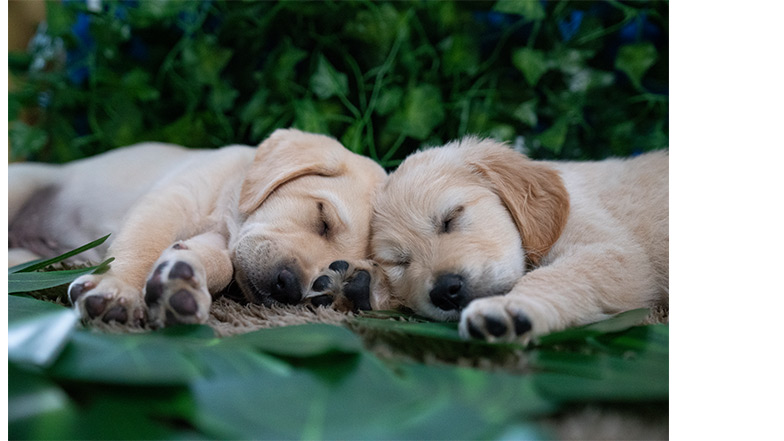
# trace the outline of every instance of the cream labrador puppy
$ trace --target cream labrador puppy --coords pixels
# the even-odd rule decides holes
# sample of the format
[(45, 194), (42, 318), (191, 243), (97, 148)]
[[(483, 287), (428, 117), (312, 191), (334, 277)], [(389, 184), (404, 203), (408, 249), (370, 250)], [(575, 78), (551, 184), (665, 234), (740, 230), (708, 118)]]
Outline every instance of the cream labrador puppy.
[(397, 303), (436, 320), (457, 321), (462, 336), (498, 341), (524, 340), (536, 335), (596, 321), (622, 311), (668, 302), (668, 155), (664, 150), (629, 159), (613, 159), (597, 162), (537, 162), (497, 142), (470, 137), (441, 147), (420, 152), (408, 157), (388, 179), (376, 203), (371, 236), (372, 254), (387, 275), (393, 305)]
[[(352, 153), (332, 138), (290, 130), (277, 130), (257, 148), (236, 145), (213, 150), (200, 150), (156, 143), (139, 144), (61, 166), (37, 164), (9, 164), (9, 264), (36, 257), (53, 256), (111, 232), (109, 246), (83, 256), (95, 262), (104, 255), (116, 258), (105, 274), (82, 276), (69, 286), (69, 297), (84, 319), (160, 325), (205, 322), (214, 294), (221, 292), (234, 278), (248, 301), (260, 304), (297, 304), (307, 295), (316, 304), (329, 304), (333, 299), (313, 296), (312, 282), (326, 271), (340, 272), (343, 258), (360, 260), (367, 258), (372, 197), (386, 177), (384, 170), (370, 159)], [(368, 303), (363, 298), (353, 303)]]

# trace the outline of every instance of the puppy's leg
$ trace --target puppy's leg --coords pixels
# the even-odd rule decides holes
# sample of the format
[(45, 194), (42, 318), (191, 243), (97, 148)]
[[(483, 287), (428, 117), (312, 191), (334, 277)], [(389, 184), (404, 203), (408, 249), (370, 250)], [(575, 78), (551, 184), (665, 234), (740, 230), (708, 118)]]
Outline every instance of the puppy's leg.
[(219, 292), (230, 283), (233, 273), (233, 267), (230, 259), (225, 237), (217, 232), (207, 232), (184, 241), (180, 241), (165, 250), (155, 264), (147, 280), (145, 290), (145, 301), (149, 309), (150, 320), (156, 327), (178, 323), (204, 323), (207, 319), (212, 301), (211, 293)]
[(653, 270), (644, 253), (610, 246), (593, 245), (582, 247), (567, 257), (563, 257), (549, 265), (536, 269), (522, 277), (508, 294), (477, 299), (471, 302), (461, 313), (459, 328), (461, 335), (465, 338), (473, 337), (493, 341), (527, 341), (530, 337), (601, 320), (613, 314), (632, 309), (652, 306), (659, 294)]
[(105, 274), (83, 276), (74, 281), (69, 288), (69, 297), (84, 320), (99, 320), (143, 324), (148, 316), (142, 292), (147, 276), (162, 253), (179, 238), (193, 235), (195, 220), (203, 219), (204, 215), (199, 211), (196, 197), (185, 193), (189, 187), (171, 185), (164, 188), (158, 188), (143, 198), (128, 215), (121, 230), (106, 254), (116, 259)]
[(353, 261), (338, 260), (332, 263), (313, 280), (309, 294), (305, 296), (304, 301), (314, 306), (329, 306), (342, 311), (352, 311), (378, 309), (385, 308), (384, 302), (388, 297), (386, 280), (380, 267), (374, 262), (369, 260)]

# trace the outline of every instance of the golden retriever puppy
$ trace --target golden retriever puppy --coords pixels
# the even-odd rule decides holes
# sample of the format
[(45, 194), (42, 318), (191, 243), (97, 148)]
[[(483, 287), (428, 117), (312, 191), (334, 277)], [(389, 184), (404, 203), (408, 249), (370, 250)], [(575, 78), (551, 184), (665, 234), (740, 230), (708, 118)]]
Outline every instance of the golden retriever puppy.
[(495, 141), (469, 138), (411, 155), (390, 175), (375, 205), (371, 239), (372, 255), (386, 273), (393, 301), (435, 320), (459, 321), (460, 335), (496, 341), (526, 340), (533, 336), (595, 321), (622, 311), (668, 302), (668, 154), (664, 150), (629, 159), (612, 159), (596, 162), (536, 162)]
[[(234, 278), (248, 301), (260, 304), (297, 304), (310, 292), (314, 279), (340, 257), (359, 260), (367, 258), (372, 198), (387, 174), (370, 159), (352, 153), (332, 138), (290, 130), (278, 130), (258, 147), (230, 146), (214, 150), (200, 150), (155, 143), (140, 144), (64, 165), (18, 164), (9, 165), (9, 265), (35, 256), (52, 256), (112, 232), (110, 245), (85, 256), (94, 262), (103, 255), (116, 258), (107, 273), (80, 277), (69, 286), (69, 297), (85, 320), (159, 325), (205, 322), (214, 294), (221, 292)], [(321, 298), (315, 304), (325, 304), (333, 300)]]

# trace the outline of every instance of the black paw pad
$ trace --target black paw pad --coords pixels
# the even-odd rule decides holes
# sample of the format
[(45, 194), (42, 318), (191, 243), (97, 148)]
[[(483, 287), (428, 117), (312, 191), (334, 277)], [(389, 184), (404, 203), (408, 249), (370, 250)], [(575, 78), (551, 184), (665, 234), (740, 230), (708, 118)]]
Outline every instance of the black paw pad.
[(312, 290), (316, 292), (322, 292), (329, 288), (330, 284), (330, 278), (326, 275), (322, 275), (315, 280), (312, 285)]
[(356, 274), (344, 287), (344, 294), (353, 304), (355, 310), (371, 310), (370, 299), (370, 288), (371, 276), (366, 270), (359, 270)]
[(160, 280), (160, 276), (152, 278), (147, 282), (145, 292), (145, 303), (149, 305), (153, 305), (158, 303), (162, 295), (163, 285)]
[(198, 305), (192, 294), (186, 290), (180, 290), (170, 297), (169, 303), (176, 312), (182, 315), (194, 315), (198, 310)]
[(103, 322), (108, 323), (112, 321), (122, 324), (126, 323), (128, 315), (125, 307), (120, 305), (116, 305), (107, 311), (102, 318)]
[(334, 262), (329, 265), (329, 269), (335, 271), (343, 273), (347, 271), (349, 267), (349, 263), (343, 260), (339, 260)]
[(497, 318), (493, 317), (485, 317), (485, 327), (488, 333), (496, 337), (499, 337), (507, 333), (507, 325), (501, 320)]
[(98, 295), (86, 298), (84, 303), (85, 309), (88, 314), (90, 318), (95, 318), (102, 314), (105, 310), (107, 305), (107, 300), (105, 297)]
[(311, 298), (311, 304), (316, 307), (323, 306), (328, 306), (332, 304), (333, 300), (332, 296), (328, 295), (324, 294), (326, 295), (321, 295)]
[(81, 284), (77, 284), (70, 287), (69, 294), (70, 299), (73, 305), (75, 304), (79, 297), (87, 291), (88, 291), (95, 286), (90, 282), (86, 282)]
[(532, 329), (532, 325), (529, 319), (525, 314), (521, 313), (516, 313), (513, 317), (515, 332), (518, 335), (522, 335), (528, 332)]
[(178, 261), (174, 265), (168, 275), (169, 279), (178, 279), (189, 280), (194, 276), (194, 272), (192, 267), (188, 264), (186, 262)]
[(469, 320), (467, 325), (469, 334), (470, 334), (472, 338), (484, 340), (485, 337), (481, 330), (478, 328)]

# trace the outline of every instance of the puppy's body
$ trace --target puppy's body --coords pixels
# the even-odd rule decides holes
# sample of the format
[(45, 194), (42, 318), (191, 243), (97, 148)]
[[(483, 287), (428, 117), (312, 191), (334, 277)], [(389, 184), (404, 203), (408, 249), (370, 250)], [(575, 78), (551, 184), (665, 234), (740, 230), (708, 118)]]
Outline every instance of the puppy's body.
[[(216, 150), (190, 149), (165, 143), (144, 143), (113, 150), (98, 156), (63, 164), (16, 163), (9, 166), (9, 266), (29, 260), (28, 256), (51, 257), (73, 249), (108, 233), (114, 233), (104, 244), (71, 259), (72, 262), (99, 261), (120, 231), (124, 218), (139, 201), (171, 185), (181, 176), (196, 175), (202, 181), (214, 180), (213, 184), (224, 184), (217, 187), (206, 187), (217, 191), (204, 192), (202, 182), (192, 183), (193, 190), (173, 195), (177, 199), (192, 197), (193, 191), (220, 199), (202, 208), (213, 212), (213, 217), (202, 213), (197, 219), (215, 218), (215, 210), (228, 210), (232, 205), (225, 198), (234, 197), (236, 206), (237, 194), (225, 194), (220, 198), (221, 192), (238, 193), (242, 177), (252, 162), (255, 149), (249, 146), (231, 146)], [(167, 222), (166, 218), (157, 216), (160, 222)]]
[(625, 160), (615, 159), (597, 162), (534, 162), (496, 142), (470, 139), (411, 155), (390, 177), (376, 204), (372, 242), (374, 256), (387, 271), (393, 300), (424, 315), (441, 320), (459, 320), (462, 335), (511, 341), (605, 318), (608, 314), (668, 301), (668, 158), (666, 152), (656, 152)]
[[(69, 287), (69, 296), (85, 319), (142, 323), (148, 320), (156, 324), (205, 322), (213, 294), (225, 289), (236, 273), (239, 286), (248, 300), (259, 304), (298, 303), (309, 290), (314, 278), (336, 258), (360, 259), (367, 258), (371, 199), (385, 176), (383, 169), (369, 159), (351, 153), (333, 139), (292, 130), (278, 130), (256, 149), (246, 146), (230, 146), (215, 150), (195, 150), (169, 145), (147, 144), (130, 147), (62, 166), (23, 164), (9, 166), (9, 264), (24, 257), (54, 255), (111, 232), (113, 236), (105, 255), (116, 258), (107, 274), (82, 276)], [(100, 250), (89, 259), (105, 254)]]

